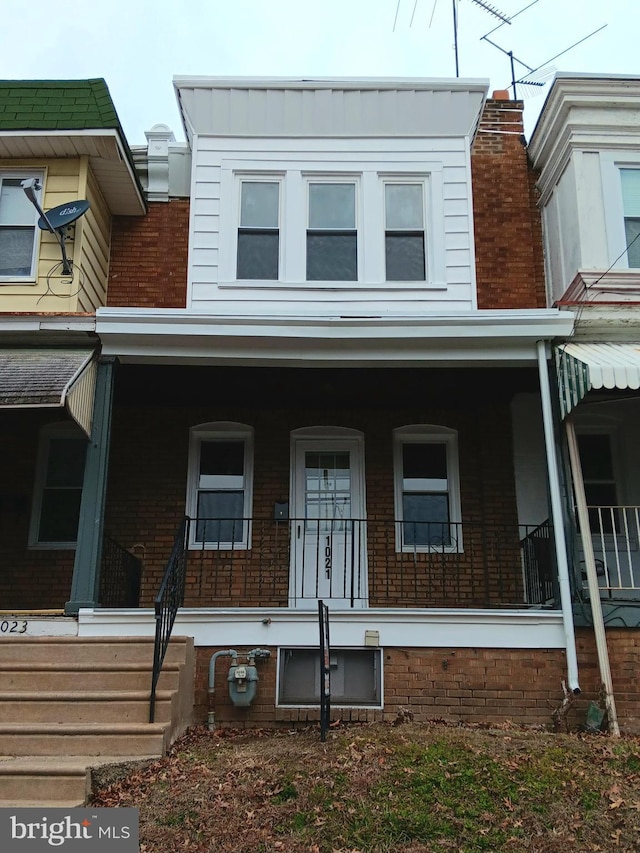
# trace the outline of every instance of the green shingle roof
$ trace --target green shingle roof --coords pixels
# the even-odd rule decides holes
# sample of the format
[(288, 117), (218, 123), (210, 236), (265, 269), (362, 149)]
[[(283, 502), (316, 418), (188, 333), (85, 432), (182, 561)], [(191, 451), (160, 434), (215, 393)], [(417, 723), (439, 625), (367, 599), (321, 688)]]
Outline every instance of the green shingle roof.
[(37, 80), (0, 80), (0, 130), (63, 130), (117, 128), (124, 140), (124, 135), (107, 86), (103, 78), (102, 79), (49, 81)]

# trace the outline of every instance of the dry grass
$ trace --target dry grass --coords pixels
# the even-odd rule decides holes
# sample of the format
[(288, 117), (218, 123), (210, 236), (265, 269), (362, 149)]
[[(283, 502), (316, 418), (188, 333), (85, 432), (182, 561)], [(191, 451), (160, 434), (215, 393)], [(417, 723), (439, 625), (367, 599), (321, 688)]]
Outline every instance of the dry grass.
[(139, 806), (141, 853), (273, 853), (389, 853), (475, 853), (481, 851), (519, 853), (592, 853), (636, 853), (640, 848), (640, 740), (632, 739), (613, 740), (603, 736), (563, 735), (505, 727), (497, 729), (464, 728), (434, 724), (393, 727), (376, 724), (333, 729), (326, 744), (320, 743), (318, 730), (241, 732), (195, 729), (176, 744), (167, 758), (154, 762), (95, 793), (95, 806)]

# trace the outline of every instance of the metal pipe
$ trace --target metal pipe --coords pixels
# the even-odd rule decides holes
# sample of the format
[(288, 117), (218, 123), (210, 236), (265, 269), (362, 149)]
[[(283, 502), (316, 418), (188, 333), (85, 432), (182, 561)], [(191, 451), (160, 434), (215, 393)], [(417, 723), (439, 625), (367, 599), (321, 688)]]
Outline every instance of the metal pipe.
[(546, 355), (545, 341), (537, 341), (537, 349), (539, 376), (550, 498), (559, 589), (560, 594), (567, 663), (567, 679), (569, 688), (577, 696), (581, 691), (579, 684), (576, 646), (566, 541), (563, 518), (561, 492), (555, 443), (551, 397)]
[(224, 656), (229, 656), (233, 658), (238, 658), (238, 652), (233, 649), (228, 649), (215, 652), (210, 659), (209, 670), (209, 674), (208, 691), (210, 696), (213, 696), (215, 692), (215, 665), (218, 658)]
[(596, 645), (601, 680), (604, 690), (604, 698), (610, 732), (613, 736), (620, 737), (610, 666), (604, 621), (594, 552), (578, 445), (574, 424), (572, 418), (566, 418), (565, 425), (578, 519), (585, 563)]

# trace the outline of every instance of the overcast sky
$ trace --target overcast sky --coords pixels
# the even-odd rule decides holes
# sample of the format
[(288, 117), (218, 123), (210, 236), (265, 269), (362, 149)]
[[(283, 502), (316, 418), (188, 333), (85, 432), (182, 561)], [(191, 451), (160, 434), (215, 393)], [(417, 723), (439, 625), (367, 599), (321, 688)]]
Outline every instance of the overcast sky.
[[(13, 1), (0, 32), (0, 77), (7, 79), (64, 79), (102, 77), (106, 80), (130, 145), (145, 143), (144, 132), (157, 123), (169, 124), (178, 139), (184, 139), (172, 83), (173, 75), (455, 77), (452, 0), (254, 0), (111, 0), (107, 3), (77, 2), (58, 5), (48, 0)], [(502, 22), (477, 3), (496, 9), (511, 20), (488, 37), (516, 58), (517, 76), (542, 66), (561, 71), (640, 74), (638, 43), (640, 0), (468, 0), (458, 0), (459, 76), (489, 79), (491, 89), (507, 88), (511, 81), (509, 57), (482, 38)], [(525, 122), (529, 135), (549, 84), (542, 87), (519, 87), (518, 96), (525, 99)], [(606, 23), (606, 28), (559, 58), (546, 62)]]

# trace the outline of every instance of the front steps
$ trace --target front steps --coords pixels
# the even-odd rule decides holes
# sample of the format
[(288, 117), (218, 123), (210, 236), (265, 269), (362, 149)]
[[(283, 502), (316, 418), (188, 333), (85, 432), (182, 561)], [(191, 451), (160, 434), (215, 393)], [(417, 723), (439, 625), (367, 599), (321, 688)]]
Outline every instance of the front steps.
[(110, 763), (127, 763), (162, 756), (173, 741), (192, 721), (194, 664), (193, 640), (186, 638), (173, 638), (170, 644), (158, 685), (154, 724), (148, 722), (151, 675), (153, 659), (153, 641), (143, 638), (27, 637), (0, 639), (0, 807), (39, 806), (83, 806), (90, 792), (91, 768)]

